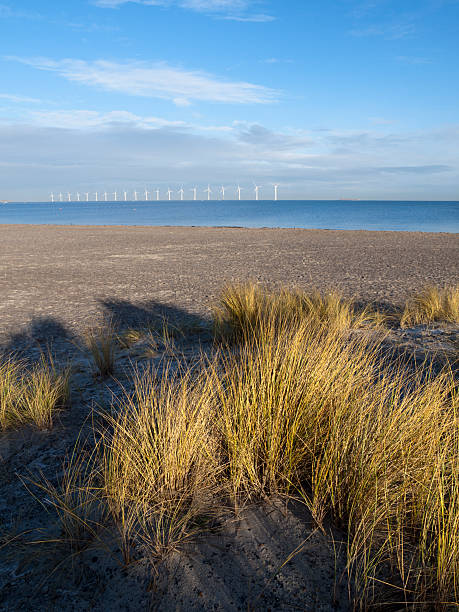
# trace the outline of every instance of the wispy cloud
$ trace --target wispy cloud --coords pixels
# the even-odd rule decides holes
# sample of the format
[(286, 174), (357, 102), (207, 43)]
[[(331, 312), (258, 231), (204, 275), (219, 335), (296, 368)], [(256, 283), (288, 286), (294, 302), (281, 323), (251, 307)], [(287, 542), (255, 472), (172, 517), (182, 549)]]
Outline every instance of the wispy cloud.
[(39, 103), (42, 101), (40, 100), (35, 98), (12, 94), (4, 93), (0, 93), (0, 99), (5, 100), (16, 103), (33, 103), (31, 104)]
[(267, 22), (275, 20), (273, 16), (263, 13), (252, 12), (254, 5), (260, 4), (260, 0), (93, 0), (95, 5), (104, 8), (116, 8), (128, 3), (142, 4), (146, 6), (167, 7), (177, 6), (181, 8), (203, 13), (215, 17), (244, 22)]
[(42, 110), (38, 111), (30, 111), (27, 116), (28, 121), (36, 125), (61, 129), (76, 130), (97, 129), (105, 127), (112, 127), (118, 125), (127, 125), (141, 129), (170, 127), (171, 128), (182, 128), (186, 127), (185, 122), (179, 121), (170, 121), (163, 118), (151, 116), (143, 117), (127, 111), (116, 110), (108, 112), (102, 112), (90, 110)]
[(153, 63), (134, 61), (118, 63), (103, 60), (89, 61), (70, 59), (56, 61), (45, 58), (26, 58), (10, 57), (6, 59), (14, 60), (41, 70), (52, 71), (71, 81), (129, 95), (173, 100), (177, 105), (184, 105), (194, 100), (199, 101), (238, 104), (261, 104), (273, 102), (279, 97), (280, 92), (263, 86), (245, 82), (225, 81), (203, 71), (189, 71), (161, 62)]
[(37, 20), (43, 19), (43, 16), (38, 12), (20, 9), (16, 7), (9, 4), (0, 3), (0, 18), (28, 19)]
[(428, 65), (433, 63), (434, 62), (430, 59), (425, 57), (407, 56), (397, 56), (396, 59), (400, 62), (413, 65)]
[(409, 22), (405, 23), (401, 22), (397, 23), (378, 25), (371, 25), (362, 27), (358, 27), (351, 30), (350, 34), (356, 37), (366, 37), (377, 36), (389, 39), (399, 39), (409, 37), (415, 34), (416, 28), (414, 24)]

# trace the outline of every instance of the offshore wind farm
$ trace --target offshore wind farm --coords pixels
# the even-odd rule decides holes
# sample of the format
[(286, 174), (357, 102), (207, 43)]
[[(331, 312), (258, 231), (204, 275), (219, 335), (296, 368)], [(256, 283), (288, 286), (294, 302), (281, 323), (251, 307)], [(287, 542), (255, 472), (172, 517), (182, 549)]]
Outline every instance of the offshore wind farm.
[(252, 194), (255, 201), (266, 199), (267, 200), (279, 201), (279, 184), (275, 184), (264, 187), (260, 185), (255, 185), (251, 187), (231, 186), (220, 185), (215, 187), (208, 184), (206, 188), (194, 186), (186, 191), (192, 194), (192, 198), (185, 198), (185, 191), (183, 187), (172, 189), (145, 188), (144, 190), (116, 190), (80, 191), (50, 192), (49, 197), (50, 202), (77, 202), (84, 201), (88, 202), (149, 201), (155, 201), (190, 200), (194, 201), (203, 200), (211, 201), (242, 200), (242, 193), (247, 194), (247, 200)]

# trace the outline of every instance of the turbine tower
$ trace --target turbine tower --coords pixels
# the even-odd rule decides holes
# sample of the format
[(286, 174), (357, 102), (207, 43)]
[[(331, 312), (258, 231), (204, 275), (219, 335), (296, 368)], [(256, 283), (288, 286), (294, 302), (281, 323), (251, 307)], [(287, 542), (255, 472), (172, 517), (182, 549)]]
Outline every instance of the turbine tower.
[(76, 196), (77, 198), (78, 203), (80, 200), (80, 194), (81, 193), (77, 192)]
[(115, 191), (113, 193), (115, 203), (117, 200), (117, 192)]
[(257, 185), (256, 184), (254, 189), (255, 191), (255, 198), (257, 202), (259, 199), (259, 192), (260, 186)]
[(62, 202), (63, 200), (63, 195), (61, 191), (59, 194), (59, 201)]
[(52, 193), (50, 194), (51, 202), (54, 203), (54, 193)]
[(190, 190), (193, 192), (193, 200), (196, 201), (197, 199), (197, 188), (195, 187)]
[(274, 200), (277, 201), (278, 201), (278, 190), (279, 186), (278, 184), (274, 184)]
[(109, 201), (107, 199), (108, 194), (105, 190), (104, 195), (104, 200), (105, 202)]
[(67, 193), (68, 199), (68, 201), (71, 202), (71, 193), (69, 192)]
[(148, 192), (146, 188), (145, 187), (145, 191), (144, 193), (145, 197), (145, 201), (148, 201), (149, 192)]
[(124, 200), (126, 203), (127, 199), (127, 191), (123, 191), (124, 196)]
[(89, 200), (89, 192), (85, 192), (86, 198), (86, 202), (90, 201)]
[(221, 187), (222, 201), (226, 200), (225, 199), (225, 192), (226, 188), (222, 185)]
[(238, 199), (240, 202), (241, 198), (241, 190), (242, 190), (240, 186), (238, 185), (237, 189), (238, 195)]
[(184, 191), (183, 187), (177, 192), (181, 195), (180, 196), (181, 201), (185, 200), (184, 199)]
[(133, 193), (134, 197), (134, 201), (137, 201), (137, 195), (138, 195), (137, 191), (134, 191)]
[(160, 191), (159, 189), (156, 189), (156, 200), (159, 201), (159, 197)]
[(171, 201), (171, 197), (172, 191), (169, 187), (167, 191), (168, 199), (170, 201)]
[(98, 192), (95, 192), (95, 201), (98, 202)]
[(205, 193), (207, 193), (207, 200), (210, 201), (211, 197), (210, 197), (212, 192), (209, 184), (207, 188), (207, 189), (204, 190)]

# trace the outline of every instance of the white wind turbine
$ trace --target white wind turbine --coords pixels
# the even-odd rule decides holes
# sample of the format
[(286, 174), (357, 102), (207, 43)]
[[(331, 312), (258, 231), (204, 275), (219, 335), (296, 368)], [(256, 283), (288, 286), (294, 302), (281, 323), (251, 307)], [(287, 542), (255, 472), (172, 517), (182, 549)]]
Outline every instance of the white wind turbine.
[(211, 198), (211, 194), (212, 192), (209, 184), (207, 188), (207, 189), (204, 190), (205, 193), (207, 193), (207, 199), (209, 202)]
[(137, 201), (137, 198), (138, 192), (136, 191), (133, 192), (134, 197), (134, 201)]
[(117, 200), (117, 191), (115, 191), (113, 193), (115, 203)]
[(226, 200), (225, 199), (225, 193), (226, 189), (222, 184), (221, 189), (222, 201)]
[(160, 190), (158, 189), (156, 189), (156, 200), (159, 201)]
[(78, 202), (80, 202), (80, 193), (78, 192), (76, 193), (77, 201)]
[(171, 200), (172, 191), (169, 187), (167, 191), (168, 199), (170, 202)]
[(98, 192), (95, 192), (95, 201), (98, 202)]
[(54, 203), (54, 193), (52, 193), (50, 194), (51, 202)]
[(71, 193), (69, 192), (67, 193), (68, 199), (68, 201), (71, 202)]
[(183, 186), (178, 192), (180, 195), (180, 200), (183, 201), (184, 199), (184, 191)]
[(277, 201), (278, 201), (278, 190), (279, 186), (278, 184), (274, 184), (274, 200)]
[(196, 201), (197, 199), (197, 188), (195, 187), (190, 190), (193, 192), (193, 200)]
[(89, 200), (89, 192), (85, 192), (86, 198), (86, 202), (90, 201)]
[(255, 190), (255, 198), (257, 202), (259, 199), (259, 190), (261, 186), (255, 185), (254, 192)]
[(145, 197), (145, 201), (148, 201), (149, 192), (148, 192), (146, 188), (145, 187), (145, 191), (144, 193)]
[(123, 192), (124, 196), (124, 200), (126, 203), (127, 199), (127, 191), (124, 190)]
[(59, 201), (62, 202), (63, 200), (63, 195), (60, 191), (59, 196)]
[(237, 188), (238, 195), (238, 199), (240, 202), (241, 198), (241, 191), (242, 189), (239, 184)]
[(105, 202), (109, 201), (107, 199), (108, 194), (105, 190), (104, 195), (104, 200)]

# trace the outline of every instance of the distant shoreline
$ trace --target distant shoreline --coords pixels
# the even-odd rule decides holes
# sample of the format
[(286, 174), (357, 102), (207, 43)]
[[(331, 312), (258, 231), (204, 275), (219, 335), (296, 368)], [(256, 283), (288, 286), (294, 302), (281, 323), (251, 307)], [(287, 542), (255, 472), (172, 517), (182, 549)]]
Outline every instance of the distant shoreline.
[(174, 229), (199, 229), (222, 230), (229, 229), (238, 230), (261, 231), (269, 230), (272, 231), (287, 231), (342, 232), (388, 233), (425, 234), (437, 235), (435, 234), (459, 235), (459, 232), (446, 232), (442, 231), (436, 232), (431, 231), (409, 230), (385, 230), (363, 229), (319, 228), (297, 227), (278, 227), (266, 226), (254, 227), (238, 225), (166, 225), (102, 224), (53, 224), (45, 223), (41, 224), (35, 223), (0, 223), (0, 228), (23, 227), (75, 229), (110, 229), (108, 228), (150, 229), (154, 230), (163, 228)]

